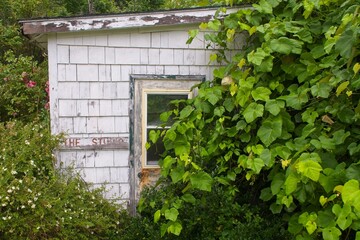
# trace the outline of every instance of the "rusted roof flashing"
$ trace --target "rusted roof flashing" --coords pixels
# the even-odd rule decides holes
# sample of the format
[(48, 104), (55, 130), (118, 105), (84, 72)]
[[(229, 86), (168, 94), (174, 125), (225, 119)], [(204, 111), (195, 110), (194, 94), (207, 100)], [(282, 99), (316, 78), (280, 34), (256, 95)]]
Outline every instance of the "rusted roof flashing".
[[(107, 15), (97, 16), (88, 16), (69, 18), (35, 19), (37, 20), (21, 20), (20, 22), (24, 34), (27, 35), (39, 34), (57, 32), (71, 32), (93, 30), (103, 30), (118, 29), (142, 27), (153, 26), (161, 26), (185, 24), (192, 24), (206, 22), (212, 19), (217, 9), (211, 8), (205, 9), (185, 10), (179, 11), (153, 12), (130, 14)], [(234, 7), (233, 9), (228, 9), (228, 13), (236, 11)]]

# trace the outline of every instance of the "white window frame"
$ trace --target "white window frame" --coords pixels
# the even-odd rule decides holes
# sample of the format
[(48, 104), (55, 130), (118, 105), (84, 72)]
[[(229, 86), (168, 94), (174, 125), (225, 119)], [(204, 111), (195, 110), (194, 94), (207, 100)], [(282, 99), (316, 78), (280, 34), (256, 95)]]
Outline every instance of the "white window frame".
[[(168, 95), (187, 95), (188, 100), (189, 99), (193, 97), (193, 92), (189, 90), (175, 89), (148, 89), (144, 88), (142, 92), (142, 100), (143, 98), (142, 105), (142, 122), (141, 126), (143, 130), (141, 138), (142, 138), (142, 160), (141, 160), (143, 169), (144, 168), (159, 168), (159, 164), (148, 164), (147, 157), (146, 141), (147, 143), (148, 141), (147, 130), (150, 129), (155, 129), (158, 127), (160, 130), (164, 128), (157, 126), (148, 126), (147, 123), (147, 97), (149, 94)], [(165, 126), (165, 128), (169, 128), (172, 126)]]

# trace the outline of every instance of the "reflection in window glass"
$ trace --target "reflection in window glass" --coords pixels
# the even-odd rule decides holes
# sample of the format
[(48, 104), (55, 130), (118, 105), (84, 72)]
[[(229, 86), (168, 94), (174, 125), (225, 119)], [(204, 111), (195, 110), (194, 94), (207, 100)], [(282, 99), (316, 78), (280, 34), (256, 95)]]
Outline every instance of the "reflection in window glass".
[[(148, 135), (150, 131), (159, 128), (160, 125), (164, 124), (160, 119), (160, 114), (167, 111), (172, 110), (171, 101), (175, 100), (186, 99), (188, 98), (188, 91), (183, 93), (146, 93), (147, 100), (146, 129), (146, 140), (148, 140)], [(151, 144), (151, 147), (147, 150), (146, 155), (146, 165), (150, 165), (156, 166), (161, 154), (165, 151), (164, 145), (161, 138), (155, 144)], [(166, 124), (171, 124), (171, 121)]]
[(170, 102), (174, 100), (187, 99), (188, 95), (189, 94), (176, 94), (172, 95), (166, 94), (147, 94), (147, 126), (151, 126), (155, 127), (159, 126), (164, 123), (160, 121), (160, 114), (164, 112), (168, 111), (172, 109), (171, 104)]

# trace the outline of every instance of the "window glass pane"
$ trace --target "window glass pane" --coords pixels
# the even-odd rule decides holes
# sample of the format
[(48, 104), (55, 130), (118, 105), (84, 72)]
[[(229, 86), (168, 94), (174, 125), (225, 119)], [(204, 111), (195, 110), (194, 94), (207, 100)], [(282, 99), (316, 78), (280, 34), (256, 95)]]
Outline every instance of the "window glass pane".
[[(156, 129), (164, 122), (161, 122), (160, 117), (161, 113), (171, 110), (173, 107), (170, 102), (174, 100), (188, 99), (188, 91), (183, 93), (147, 93), (147, 111), (146, 134), (146, 141), (148, 141), (149, 131)], [(161, 137), (155, 144), (151, 144), (150, 148), (146, 152), (146, 165), (151, 166), (151, 165), (155, 166), (158, 165), (158, 161), (165, 150), (165, 148)], [(171, 119), (169, 123), (167, 124), (171, 123)]]
[(181, 94), (177, 93), (175, 94), (147, 94), (147, 125), (150, 126), (158, 126), (164, 123), (160, 121), (160, 114), (164, 112), (168, 111), (172, 109), (170, 102), (174, 100), (187, 99), (188, 97), (188, 93)]

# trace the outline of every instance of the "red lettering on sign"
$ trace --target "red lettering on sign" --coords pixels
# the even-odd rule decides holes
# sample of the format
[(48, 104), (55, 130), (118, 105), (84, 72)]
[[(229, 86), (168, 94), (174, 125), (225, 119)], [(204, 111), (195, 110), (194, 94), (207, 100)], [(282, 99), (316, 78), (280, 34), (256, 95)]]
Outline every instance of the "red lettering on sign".
[(80, 139), (78, 138), (68, 138), (70, 139), (66, 139), (65, 142), (65, 146), (71, 147), (75, 147), (79, 145), (80, 143)]

